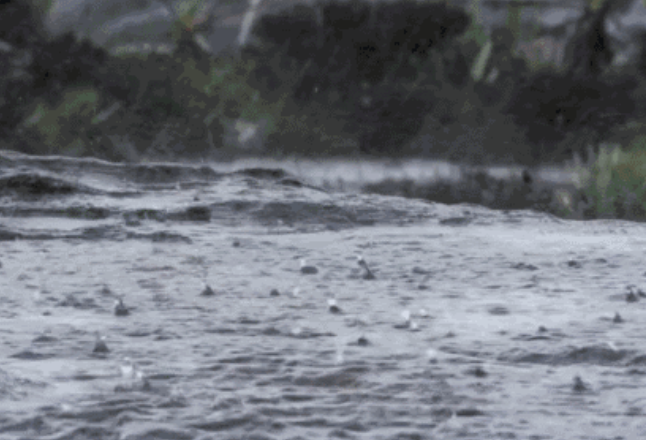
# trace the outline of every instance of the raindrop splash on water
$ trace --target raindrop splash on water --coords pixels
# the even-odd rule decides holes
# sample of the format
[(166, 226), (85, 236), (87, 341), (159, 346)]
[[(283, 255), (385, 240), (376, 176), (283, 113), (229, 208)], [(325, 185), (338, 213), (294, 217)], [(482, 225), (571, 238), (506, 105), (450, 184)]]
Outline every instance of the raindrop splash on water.
[(125, 305), (122, 298), (120, 298), (115, 301), (114, 312), (115, 316), (125, 316), (129, 315), (129, 311), (127, 307)]
[(337, 304), (335, 299), (328, 299), (328, 308), (330, 312), (334, 314), (339, 314), (343, 312)]
[(425, 352), (427, 360), (431, 363), (437, 363), (439, 356), (439, 352), (432, 348), (430, 348)]
[(95, 334), (95, 345), (93, 351), (93, 353), (107, 353), (110, 351), (109, 350), (105, 341), (105, 337), (103, 336), (97, 331)]
[(367, 280), (371, 280), (375, 279), (375, 277), (373, 273), (361, 255), (357, 255), (357, 261), (358, 265), (364, 269), (364, 273), (362, 277), (363, 279)]
[(305, 259), (301, 259), (300, 264), (300, 272), (303, 274), (316, 274), (318, 273), (318, 269), (314, 266), (310, 265), (308, 265)]
[(343, 342), (340, 337), (337, 337), (335, 341), (336, 348), (335, 363), (336, 365), (340, 365), (344, 363), (344, 346)]
[(120, 369), (121, 377), (126, 380), (132, 380), (135, 378), (136, 366), (134, 362), (128, 357), (124, 357), (123, 362), (119, 367)]
[(419, 327), (417, 323), (411, 320), (411, 314), (410, 310), (404, 310), (401, 314), (401, 315), (404, 320), (404, 322), (400, 324), (396, 324), (395, 323), (394, 328), (399, 329), (409, 329), (413, 331), (418, 331)]

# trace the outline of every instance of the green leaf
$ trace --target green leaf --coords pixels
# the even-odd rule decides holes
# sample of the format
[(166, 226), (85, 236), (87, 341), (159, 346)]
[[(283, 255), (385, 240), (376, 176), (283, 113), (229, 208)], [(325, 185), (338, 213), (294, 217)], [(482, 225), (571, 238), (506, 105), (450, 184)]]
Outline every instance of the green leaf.
[(611, 1), (609, 0), (587, 0), (588, 3), (590, 8), (592, 11), (596, 11), (601, 8), (606, 1)]
[(484, 75), (486, 67), (491, 56), (493, 44), (489, 39), (481, 49), (472, 67), (471, 71), (472, 79), (476, 82), (480, 81)]
[(517, 0), (516, 2), (509, 2), (507, 9), (507, 17), (506, 24), (507, 28), (512, 34), (514, 39), (514, 43), (520, 40), (521, 36), (522, 24), (521, 16), (523, 7)]

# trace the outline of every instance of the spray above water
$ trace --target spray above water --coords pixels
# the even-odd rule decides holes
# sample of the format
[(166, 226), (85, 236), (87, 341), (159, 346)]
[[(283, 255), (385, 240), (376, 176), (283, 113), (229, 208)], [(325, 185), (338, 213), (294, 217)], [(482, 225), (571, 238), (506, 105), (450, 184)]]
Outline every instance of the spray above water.
[(119, 367), (123, 382), (123, 386), (118, 386), (116, 390), (120, 391), (141, 390), (150, 390), (150, 384), (143, 371), (139, 368), (137, 364), (128, 357), (124, 357), (123, 362)]
[(124, 357), (123, 362), (119, 367), (122, 378), (126, 380), (133, 380), (136, 376), (136, 370), (137, 368), (134, 362), (128, 357)]
[(433, 363), (434, 364), (438, 362), (439, 356), (439, 352), (433, 348), (429, 348), (426, 352), (425, 354), (427, 359), (429, 363)]
[(419, 327), (417, 323), (411, 320), (411, 314), (410, 310), (405, 310), (403, 311), (402, 311), (401, 315), (404, 320), (404, 322), (400, 324), (396, 324), (395, 323), (394, 328), (399, 329), (409, 329), (412, 331), (418, 331)]
[(400, 324), (396, 324), (395, 323), (394, 328), (401, 329), (406, 329), (410, 328), (411, 322), (410, 318), (411, 314), (409, 310), (405, 310), (401, 312), (401, 316), (404, 320), (404, 322)]
[(296, 337), (300, 336), (303, 332), (303, 328), (301, 326), (297, 325), (296, 325), (290, 329), (290, 333), (291, 335)]

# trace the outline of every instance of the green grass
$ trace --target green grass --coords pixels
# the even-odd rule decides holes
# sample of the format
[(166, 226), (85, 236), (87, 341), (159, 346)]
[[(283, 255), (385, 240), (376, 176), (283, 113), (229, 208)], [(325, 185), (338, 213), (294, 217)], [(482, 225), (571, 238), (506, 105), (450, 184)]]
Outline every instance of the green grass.
[(583, 209), (587, 216), (598, 218), (617, 218), (633, 220), (646, 221), (646, 152), (643, 148), (643, 139), (641, 136), (630, 149), (624, 150), (618, 146), (602, 146), (594, 161), (586, 165), (578, 165), (575, 169), (578, 176), (577, 188), (583, 199)]

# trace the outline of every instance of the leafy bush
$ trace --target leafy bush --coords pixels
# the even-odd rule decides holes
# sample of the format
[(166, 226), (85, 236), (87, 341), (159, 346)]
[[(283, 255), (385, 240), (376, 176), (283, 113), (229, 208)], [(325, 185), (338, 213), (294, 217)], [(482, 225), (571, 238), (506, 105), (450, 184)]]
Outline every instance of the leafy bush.
[(0, 5), (0, 39), (19, 49), (29, 48), (41, 43), (45, 39), (42, 15), (49, 9), (51, 1), (35, 1), (33, 2), (12, 0), (10, 1), (3, 1)]
[(586, 166), (579, 164), (576, 168), (578, 179), (577, 186), (584, 204), (582, 211), (586, 218), (616, 218), (646, 221), (646, 150), (642, 148), (634, 148), (625, 152), (619, 147), (604, 146), (599, 152), (594, 162)]
[[(562, 73), (539, 71), (528, 75), (511, 51), (520, 34), (520, 9), (513, 5), (509, 29), (497, 30), (490, 38), (478, 23), (478, 15), (448, 6), (446, 2), (421, 3), (410, 0), (373, 3), (362, 0), (324, 0), (309, 6), (302, 4), (260, 18), (254, 26), (255, 43), (237, 56), (212, 58), (195, 43), (198, 28), (207, 25), (200, 0), (192, 0), (172, 9), (177, 19), (170, 33), (178, 48), (173, 54), (133, 54), (115, 58), (70, 34), (47, 40), (38, 37), (39, 8), (47, 8), (50, 0), (34, 0), (39, 6), (34, 10), (25, 2), (11, 2), (0, 6), (0, 37), (31, 52), (33, 62), (18, 82), (8, 68), (14, 61), (0, 60), (0, 84), (4, 90), (0, 108), (0, 129), (29, 152), (92, 154), (110, 158), (130, 158), (156, 154), (168, 158), (179, 155), (202, 156), (227, 144), (226, 130), (241, 120), (266, 124), (268, 153), (353, 154), (358, 150), (372, 154), (395, 155), (421, 153), (463, 161), (512, 160), (528, 163), (600, 142), (612, 126), (623, 123), (632, 115), (635, 98), (630, 95), (635, 86), (628, 80), (603, 78), (580, 82)], [(126, 139), (129, 146), (121, 153), (110, 139)], [(1, 26), (8, 16), (18, 25), (14, 28)]]
[(38, 95), (47, 94), (52, 99), (57, 99), (61, 91), (70, 86), (100, 85), (102, 81), (102, 67), (107, 60), (108, 54), (104, 49), (98, 48), (86, 40), (78, 41), (73, 33), (68, 32), (38, 46), (32, 51), (33, 61), (29, 69), (33, 79), (33, 88)]
[(33, 129), (33, 141), (42, 144), (39, 153), (52, 154), (60, 154), (76, 156), (85, 154), (85, 144), (100, 102), (99, 92), (91, 87), (66, 90), (60, 103), (52, 107), (45, 100), (41, 100), (36, 103), (31, 114), (24, 123), (24, 127)]
[(535, 159), (565, 158), (576, 152), (581, 152), (581, 147), (577, 147), (568, 134), (572, 133), (576, 138), (588, 133), (594, 135), (586, 138), (586, 144), (598, 142), (611, 127), (625, 123), (635, 111), (635, 104), (631, 94), (637, 84), (627, 79), (620, 83), (613, 83), (600, 79), (589, 79), (583, 83), (572, 75), (553, 72), (540, 71), (530, 77), (527, 82), (518, 84), (506, 110), (507, 114), (512, 115), (517, 125), (525, 128), (528, 140), (537, 146), (537, 150), (541, 154)]
[[(293, 101), (286, 109), (296, 109), (297, 115), (282, 114), (293, 123), (281, 126), (291, 132), (290, 126), (302, 130), (305, 114), (309, 120), (338, 121), (350, 115), (350, 122), (343, 126), (343, 136), (365, 152), (395, 154), (417, 134), (433, 101), (429, 86), (435, 79), (435, 75), (426, 75), (427, 70), (434, 67), (434, 53), (464, 31), (469, 23), (469, 16), (460, 9), (449, 7), (444, 3), (420, 3), (409, 0), (374, 4), (356, 0), (349, 2), (327, 1), (312, 5), (299, 5), (279, 13), (266, 15), (256, 23), (253, 32), (258, 41), (257, 47), (245, 50), (248, 55), (259, 60), (254, 76), (256, 83), (266, 85), (270, 95), (277, 89), (283, 102)], [(283, 88), (277, 86), (286, 80), (295, 87)], [(274, 144), (279, 144), (280, 133), (273, 133)], [(314, 110), (323, 111), (326, 115), (314, 116)], [(325, 110), (321, 103), (334, 104)], [(330, 140), (334, 136), (322, 136)]]

